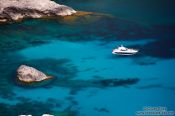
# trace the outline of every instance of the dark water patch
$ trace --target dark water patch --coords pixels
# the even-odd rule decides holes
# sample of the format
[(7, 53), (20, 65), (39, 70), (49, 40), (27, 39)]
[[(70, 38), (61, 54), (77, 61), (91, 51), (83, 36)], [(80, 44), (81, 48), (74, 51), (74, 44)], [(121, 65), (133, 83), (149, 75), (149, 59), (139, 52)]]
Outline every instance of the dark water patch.
[[(60, 38), (62, 38), (62, 40), (73, 41), (77, 42), (78, 41), (88, 41), (97, 40), (107, 42), (125, 40), (137, 40), (143, 38), (151, 38), (155, 37), (155, 36), (151, 30), (151, 28), (147, 26), (141, 25), (131, 21), (129, 21), (122, 19), (117, 18), (113, 18), (103, 17), (105, 18), (101, 18), (98, 22), (91, 23), (86, 26), (81, 27), (79, 31), (78, 29), (75, 31), (70, 33), (60, 34), (55, 37)], [(86, 36), (81, 36), (84, 35)]]
[(0, 109), (0, 114), (4, 116), (12, 116), (25, 115), (29, 115), (40, 116), (44, 114), (51, 114), (57, 116), (63, 116), (61, 115), (70, 116), (75, 116), (77, 112), (78, 111), (68, 110), (60, 112), (56, 111), (53, 110), (54, 106), (52, 103), (47, 102), (31, 101), (24, 101), (20, 103), (15, 104), (17, 105), (12, 105), (1, 103), (0, 102), (1, 111)]
[(48, 43), (49, 42), (38, 40), (33, 40), (29, 42), (30, 44), (35, 45), (40, 45)]
[[(11, 52), (19, 50), (30, 47), (35, 46), (41, 45), (44, 44), (49, 43), (49, 41), (43, 39), (43, 37), (40, 38), (28, 33), (23, 30), (19, 30), (17, 26), (17, 29), (13, 28), (11, 28), (13, 29), (9, 28), (14, 26), (10, 26), (10, 27), (6, 29), (7, 28), (3, 29), (0, 29), (0, 51), (1, 53), (6, 52), (4, 53)], [(34, 29), (33, 30), (34, 32)]]
[(159, 78), (155, 77), (150, 78), (144, 79), (147, 81), (152, 81), (159, 80)]
[(66, 79), (62, 79), (58, 78), (53, 84), (52, 82), (52, 86), (62, 87), (70, 89), (70, 93), (68, 94), (72, 95), (76, 95), (78, 92), (87, 88), (102, 88), (117, 87), (121, 87), (119, 86), (126, 87), (127, 85), (127, 88), (132, 85), (134, 85), (138, 83), (139, 81), (139, 79), (137, 78), (121, 79), (102, 79), (96, 80), (98, 79), (90, 80), (78, 80)]
[(53, 105), (53, 107), (61, 108), (64, 103), (63, 101), (51, 98), (48, 98), (47, 103), (49, 103)]
[(16, 70), (20, 64), (20, 60), (24, 58), (23, 57), (16, 55), (12, 54), (8, 54), (4, 53), (5, 54), (0, 54), (0, 81), (1, 85), (0, 83), (0, 91), (1, 89), (0, 94), (1, 92), (0, 96), (5, 98), (6, 99), (11, 99), (16, 96), (14, 94), (13, 92), (14, 84), (14, 80), (16, 77)]
[(21, 23), (18, 23), (6, 25), (1, 25), (0, 28), (0, 52), (10, 52), (19, 50), (27, 48), (32, 46), (36, 46), (48, 43), (54, 39), (48, 38), (51, 37), (55, 33), (59, 32), (61, 26), (60, 25), (57, 21), (51, 20), (27, 20)]
[(70, 103), (69, 108), (72, 109), (77, 109), (78, 108), (79, 110), (78, 106), (79, 104), (77, 100), (75, 100), (75, 98), (71, 96), (65, 98), (67, 99), (65, 100), (69, 101), (69, 105)]
[(110, 111), (106, 108), (99, 108), (95, 107), (94, 110), (98, 112), (110, 113)]
[(152, 84), (148, 85), (145, 85), (136, 87), (139, 89), (156, 89), (154, 88), (163, 89), (175, 91), (175, 87), (170, 86), (166, 86), (162, 84)]
[(15, 97), (15, 99), (17, 99), (21, 102), (31, 102), (31, 99), (18, 96), (19, 97)]
[(78, 105), (79, 104), (76, 100), (72, 100), (70, 101), (72, 105)]
[(36, 116), (40, 116), (45, 113), (52, 113), (51, 106), (53, 105), (49, 104), (36, 101), (35, 102), (31, 102), (25, 101), (27, 102), (18, 103), (15, 105), (10, 105), (1, 103), (0, 106), (1, 107), (0, 114), (4, 116), (16, 116), (24, 114), (28, 115), (31, 114)]
[(101, 46), (104, 46), (108, 44), (108, 42), (102, 42), (97, 45)]
[(175, 87), (165, 86), (164, 87), (164, 88), (175, 91)]
[(103, 79), (104, 77), (96, 75), (94, 75), (93, 78), (96, 79)]
[[(118, 18), (114, 18), (112, 19), (104, 19), (100, 21), (95, 23), (96, 24), (89, 25), (89, 27), (84, 29), (83, 32), (88, 34), (89, 35), (94, 35), (98, 37), (98, 38), (102, 37), (101, 38), (100, 40), (105, 42), (112, 41), (121, 41), (119, 40), (125, 41), (142, 40), (146, 40), (154, 38), (157, 38), (160, 33), (158, 33), (156, 29), (151, 26), (147, 26), (139, 24), (135, 22), (122, 19)], [(167, 34), (165, 33), (164, 33), (162, 34)], [(92, 28), (89, 28), (90, 27)], [(163, 30), (163, 27), (162, 28)]]
[(175, 10), (174, 5), (175, 4), (174, 0), (169, 0), (168, 2), (165, 0), (154, 1), (150, 0), (141, 0), (143, 1), (137, 0), (131, 0), (133, 1), (125, 0), (107, 0), (109, 1), (103, 0), (85, 0), (87, 1), (81, 0), (54, 0), (57, 2), (63, 4), (65, 4), (79, 10), (86, 11), (100, 12), (109, 13), (114, 15), (118, 17), (121, 17), (136, 21), (141, 22), (143, 22), (147, 24), (160, 24), (164, 23), (174, 24), (174, 22), (173, 20), (175, 19), (173, 10), (174, 11)]
[(138, 78), (133, 78), (135, 79), (105, 79), (100, 81), (96, 81), (92, 82), (100, 85), (103, 87), (108, 87), (123, 86), (136, 84), (140, 81), (139, 80)]
[(102, 68), (101, 70), (103, 71), (109, 69), (107, 68)]
[(154, 33), (158, 36), (156, 37), (163, 38), (171, 38), (175, 37), (175, 33), (174, 35), (175, 31), (175, 24), (167, 25), (169, 24), (165, 25), (154, 25), (152, 26)]
[(138, 62), (135, 64), (143, 65), (141, 66), (145, 65), (143, 66), (150, 65), (155, 65), (157, 63), (155, 62), (149, 62), (145, 61), (147, 62)]
[[(108, 68), (103, 68), (99, 70), (94, 69), (96, 68), (91, 67), (89, 68), (87, 68), (83, 70), (82, 70), (78, 72), (84, 72), (93, 71), (95, 73), (102, 71), (108, 70), (106, 69)], [(98, 76), (94, 77), (96, 76), (93, 77), (96, 78)]]
[(75, 98), (73, 96), (70, 96), (66, 97), (66, 100), (73, 100)]
[(31, 20), (26, 20), (20, 23), (15, 23), (7, 25), (0, 26), (1, 33), (5, 35), (10, 34), (8, 33), (12, 34), (9, 36), (13, 36), (13, 34), (16, 34), (16, 36), (20, 36), (21, 34), (21, 37), (24, 37), (29, 35), (29, 37), (31, 33), (33, 37), (35, 35), (44, 36), (51, 34), (53, 30), (50, 30), (49, 26), (48, 28), (48, 24), (49, 22), (50, 26), (57, 26), (60, 24), (57, 21), (51, 20), (34, 19), (29, 19)]
[(149, 42), (143, 45), (139, 45), (131, 46), (132, 47), (138, 48), (140, 51), (140, 52), (144, 53), (141, 55), (145, 56), (149, 56), (154, 58), (165, 59), (170, 59), (175, 58), (175, 54), (173, 50), (174, 48), (175, 50), (175, 39), (173, 38), (169, 38), (171, 39), (167, 38), (166, 39), (164, 38), (162, 39), (158, 39), (152, 42)]
[(96, 68), (91, 67), (89, 68), (87, 68), (79, 72), (85, 72), (92, 71)]
[(56, 85), (62, 87), (71, 88), (75, 88), (77, 90), (84, 88), (94, 87), (95, 88), (101, 88), (114, 87), (132, 85), (136, 84), (140, 81), (139, 80), (138, 78), (131, 78), (127, 79), (109, 79), (93, 80), (67, 80), (69, 81), (61, 80), (63, 81), (59, 80)]
[(78, 101), (76, 100), (75, 99), (73, 96), (69, 96), (64, 99), (68, 100), (70, 102), (71, 106), (74, 106), (75, 107), (79, 105)]
[(80, 87), (75, 87), (71, 88), (71, 89), (69, 93), (71, 95), (75, 95), (80, 91), (83, 89)]

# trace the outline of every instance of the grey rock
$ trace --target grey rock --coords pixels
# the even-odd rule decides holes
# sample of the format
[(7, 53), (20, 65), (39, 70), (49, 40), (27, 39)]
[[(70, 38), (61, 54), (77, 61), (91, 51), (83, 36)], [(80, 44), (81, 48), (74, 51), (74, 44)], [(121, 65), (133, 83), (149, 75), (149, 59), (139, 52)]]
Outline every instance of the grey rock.
[(20, 81), (28, 83), (33, 82), (38, 82), (52, 78), (53, 77), (48, 76), (42, 72), (32, 67), (27, 66), (25, 65), (21, 65), (17, 70), (17, 77), (19, 81), (20, 79)]
[(38, 18), (54, 16), (64, 16), (71, 15), (77, 12), (73, 9), (67, 6), (58, 4), (56, 2), (49, 0), (0, 0), (0, 22), (4, 23), (5, 22), (12, 22), (20, 20), (26, 18)]

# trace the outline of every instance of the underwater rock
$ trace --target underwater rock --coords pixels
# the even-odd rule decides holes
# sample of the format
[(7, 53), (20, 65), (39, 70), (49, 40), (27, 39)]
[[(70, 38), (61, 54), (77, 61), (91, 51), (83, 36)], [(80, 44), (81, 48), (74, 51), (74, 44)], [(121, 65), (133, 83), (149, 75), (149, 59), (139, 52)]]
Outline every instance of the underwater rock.
[(26, 18), (40, 18), (44, 17), (59, 16), (65, 16), (70, 15), (75, 13), (77, 12), (73, 9), (69, 7), (64, 5), (60, 5), (53, 1), (49, 0), (0, 0), (0, 23), (12, 22), (20, 20)]
[(52, 115), (57, 116), (77, 116), (77, 112), (75, 111), (65, 111), (61, 112), (57, 111), (52, 112)]
[(36, 82), (40, 82), (44, 80), (46, 80), (52, 78), (53, 78), (53, 77), (45, 75), (45, 74), (38, 70), (32, 67), (27, 66), (25, 65), (21, 65), (17, 70), (17, 76), (18, 80), (19, 80), (26, 83)]
[(94, 110), (100, 112), (104, 112), (108, 113), (111, 112), (107, 109), (105, 108), (94, 108)]
[(93, 12), (77, 11), (77, 12), (71, 15), (64, 17), (57, 18), (59, 19), (57, 20), (61, 23), (71, 25), (85, 25), (100, 21), (100, 20), (104, 19), (102, 20), (106, 20), (115, 19), (115, 16), (108, 14)]
[(29, 100), (31, 101), (26, 101), (18, 102), (17, 104), (13, 104), (12, 106), (12, 104), (0, 103), (0, 108), (1, 108), (0, 112), (1, 116), (13, 116), (26, 115), (31, 114), (33, 116), (41, 116), (46, 112), (50, 114), (52, 114), (53, 110), (51, 109), (53, 108), (52, 104), (46, 102), (42, 102), (34, 100)]

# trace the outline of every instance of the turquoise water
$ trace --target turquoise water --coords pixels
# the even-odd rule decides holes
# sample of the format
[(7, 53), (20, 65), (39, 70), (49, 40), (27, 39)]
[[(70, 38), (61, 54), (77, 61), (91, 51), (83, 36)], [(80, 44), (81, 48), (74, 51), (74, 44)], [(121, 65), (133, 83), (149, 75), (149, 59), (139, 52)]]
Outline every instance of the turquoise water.
[[(110, 14), (115, 17), (110, 18), (105, 16), (98, 20), (87, 24), (83, 23), (82, 18), (77, 24), (67, 24), (57, 20), (26, 20), (22, 22), (0, 26), (0, 116), (16, 116), (22, 114), (31, 114), (34, 116), (40, 116), (45, 113), (53, 114), (56, 116), (63, 116), (54, 113), (57, 112), (65, 113), (70, 116), (134, 116), (136, 111), (141, 111), (144, 106), (150, 106), (157, 107), (159, 106), (166, 107), (168, 111), (175, 111), (175, 106), (174, 102), (175, 94), (175, 48), (174, 33), (175, 31), (173, 9), (173, 1), (166, 2), (161, 0), (158, 3), (144, 0), (141, 2), (137, 0), (130, 1), (126, 0), (107, 0), (109, 1), (89, 0), (85, 1), (79, 0), (58, 0), (57, 2), (69, 5), (76, 9), (86, 11), (90, 11)], [(24, 64), (35, 67), (49, 75), (55, 76), (55, 80), (42, 86), (32, 87), (18, 85), (15, 80), (16, 76), (16, 69), (22, 64)], [(140, 50), (138, 54), (133, 56), (124, 56), (112, 55), (112, 49), (121, 44), (130, 47), (136, 48)]]

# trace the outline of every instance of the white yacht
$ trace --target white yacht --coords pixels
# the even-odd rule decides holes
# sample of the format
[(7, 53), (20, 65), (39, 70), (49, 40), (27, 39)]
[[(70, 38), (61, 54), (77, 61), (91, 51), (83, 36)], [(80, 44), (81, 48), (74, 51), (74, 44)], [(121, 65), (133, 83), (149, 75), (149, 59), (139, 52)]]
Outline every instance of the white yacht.
[(137, 53), (138, 51), (138, 50), (130, 48), (127, 48), (122, 45), (121, 46), (117, 48), (112, 51), (112, 54), (125, 55), (132, 55)]

